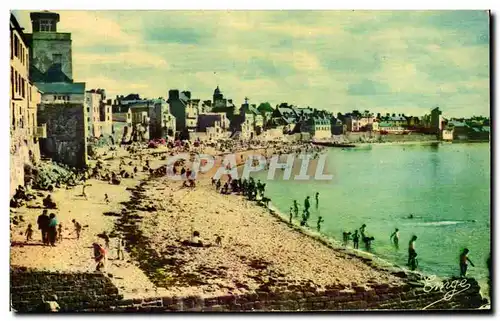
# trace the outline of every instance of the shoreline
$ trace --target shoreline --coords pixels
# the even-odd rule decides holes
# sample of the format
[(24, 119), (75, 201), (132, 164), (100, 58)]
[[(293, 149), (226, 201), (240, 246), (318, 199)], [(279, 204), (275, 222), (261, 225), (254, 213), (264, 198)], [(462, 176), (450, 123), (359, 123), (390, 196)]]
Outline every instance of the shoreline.
[[(85, 201), (77, 196), (81, 186), (68, 190), (56, 189), (56, 194), (63, 199), (57, 215), (68, 225), (68, 205), (74, 211), (84, 211), (91, 223), (87, 229), (83, 246), (74, 240), (65, 241), (54, 248), (27, 246), (19, 253), (20, 247), (11, 246), (11, 264), (32, 267), (45, 264), (47, 270), (91, 272), (90, 250), (84, 247), (96, 239), (95, 234), (107, 230), (115, 230), (118, 220), (127, 218), (126, 226), (137, 225), (139, 235), (144, 236), (147, 248), (143, 255), (143, 260), (148, 259), (148, 253), (157, 253), (149, 259), (162, 264), (170, 259), (176, 259), (174, 266), (188, 267), (183, 273), (189, 282), (199, 279), (209, 281), (206, 286), (213, 289), (206, 293), (198, 286), (162, 289), (144, 270), (143, 262), (136, 257), (140, 248), (127, 245), (125, 261), (111, 260), (108, 272), (113, 275), (112, 280), (126, 299), (164, 295), (205, 295), (209, 297), (218, 295), (250, 293), (264, 287), (288, 287), (313, 282), (314, 287), (321, 288), (331, 284), (346, 289), (373, 284), (400, 284), (401, 279), (392, 275), (396, 271), (390, 262), (381, 262), (377, 256), (360, 251), (350, 251), (337, 246), (327, 237), (296, 226), (291, 227), (276, 208), (264, 208), (238, 195), (222, 195), (215, 192), (206, 178), (199, 179), (197, 188), (191, 190), (180, 187), (180, 182), (163, 180), (142, 172), (133, 179), (123, 179), (121, 185), (115, 186), (93, 179), (88, 181), (94, 185), (88, 188), (89, 200)], [(180, 241), (189, 239), (193, 229), (199, 230), (205, 242), (212, 245), (205, 250), (182, 246)], [(212, 246), (214, 234), (225, 234), (222, 248)], [(107, 190), (113, 203), (105, 206), (98, 197)], [(28, 218), (31, 223), (40, 210), (21, 208), (15, 212), (31, 212)], [(156, 271), (158, 277), (176, 278), (176, 272), (169, 276), (166, 270)], [(240, 155), (262, 150), (258, 148), (237, 152), (238, 162)], [(134, 208), (126, 209), (126, 214), (118, 214), (129, 202), (134, 202)], [(11, 241), (20, 241), (18, 233), (11, 231)], [(57, 256), (47, 255), (60, 250), (63, 257), (53, 261)], [(234, 286), (233, 280), (250, 288)], [(217, 273), (227, 273), (222, 279), (217, 279)], [(71, 262), (73, 267), (64, 266), (64, 260)], [(119, 158), (107, 162), (116, 166)], [(283, 245), (275, 244), (276, 240), (282, 239)], [(131, 160), (137, 159), (137, 155), (128, 155)], [(244, 158), (238, 166), (246, 163)], [(32, 255), (36, 256), (34, 260), (29, 259)], [(158, 158), (151, 162), (161, 162)], [(74, 252), (68, 256), (67, 250)], [(114, 253), (113, 245), (110, 249)]]

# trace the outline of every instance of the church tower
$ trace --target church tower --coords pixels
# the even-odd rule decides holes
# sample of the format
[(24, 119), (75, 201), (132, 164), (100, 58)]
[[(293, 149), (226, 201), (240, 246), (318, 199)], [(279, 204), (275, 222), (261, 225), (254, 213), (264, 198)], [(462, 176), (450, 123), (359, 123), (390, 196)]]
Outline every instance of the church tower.
[(34, 82), (73, 82), (72, 71), (72, 46), (71, 33), (65, 33), (57, 32), (57, 24), (60, 19), (59, 14), (47, 11), (35, 12), (30, 13), (33, 33), (30, 36), (31, 44), (30, 48), (31, 52), (31, 58), (30, 65), (32, 70), (30, 72)]

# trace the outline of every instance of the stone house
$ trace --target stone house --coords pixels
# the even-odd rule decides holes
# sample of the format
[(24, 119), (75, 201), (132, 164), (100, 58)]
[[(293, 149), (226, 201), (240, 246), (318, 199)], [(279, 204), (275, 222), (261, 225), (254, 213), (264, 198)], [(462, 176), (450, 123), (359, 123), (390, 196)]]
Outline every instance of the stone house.
[(37, 117), (38, 109), (41, 98), (41, 94), (37, 86), (32, 83), (29, 76), (30, 64), (30, 56), (29, 43), (26, 36), (14, 15), (10, 14), (10, 89), (9, 93), (10, 137), (10, 198), (14, 195), (17, 186), (25, 184), (24, 171), (24, 166), (38, 162), (40, 158), (39, 139), (46, 137), (46, 128), (44, 123), (39, 121)]

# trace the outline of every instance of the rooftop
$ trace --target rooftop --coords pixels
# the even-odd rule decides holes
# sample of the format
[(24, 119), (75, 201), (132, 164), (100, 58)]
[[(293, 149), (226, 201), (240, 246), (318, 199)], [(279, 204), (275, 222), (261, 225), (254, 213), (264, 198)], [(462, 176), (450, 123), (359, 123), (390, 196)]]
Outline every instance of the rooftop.
[(48, 83), (38, 82), (34, 84), (40, 91), (46, 94), (50, 94), (54, 93), (61, 94), (85, 94), (85, 82), (76, 83), (58, 82)]

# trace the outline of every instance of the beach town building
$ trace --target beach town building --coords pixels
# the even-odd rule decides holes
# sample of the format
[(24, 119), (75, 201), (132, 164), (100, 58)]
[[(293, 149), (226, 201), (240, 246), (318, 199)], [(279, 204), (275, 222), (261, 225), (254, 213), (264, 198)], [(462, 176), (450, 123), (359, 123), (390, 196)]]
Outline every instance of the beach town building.
[(343, 124), (343, 122), (339, 119), (332, 116), (330, 119), (331, 133), (333, 135), (343, 135), (347, 130), (347, 126)]
[(170, 109), (170, 113), (175, 117), (176, 123), (176, 131), (181, 135), (183, 139), (189, 139), (189, 132), (195, 132), (197, 128), (198, 124), (199, 105), (200, 99), (191, 99), (191, 91), (184, 91), (180, 92), (176, 89), (172, 89), (174, 90), (169, 90), (169, 97), (167, 101), (169, 105)]
[(233, 116), (230, 122), (230, 126), (233, 138), (245, 139), (253, 139), (255, 136), (255, 116), (259, 113), (255, 106), (248, 104), (248, 100), (245, 98), (245, 103), (241, 105), (238, 115)]
[(420, 126), (420, 118), (416, 116), (408, 116), (404, 117), (407, 119), (407, 124), (408, 128), (412, 128), (412, 129), (417, 127)]
[(195, 132), (197, 128), (198, 124), (198, 113), (200, 99), (188, 99), (185, 111), (186, 111), (186, 129), (190, 132)]
[(331, 124), (329, 119), (321, 117), (311, 116), (303, 121), (301, 125), (300, 131), (309, 133), (311, 138), (318, 140), (327, 139), (331, 138), (332, 133), (331, 130)]
[(263, 122), (263, 130), (266, 130), (271, 119), (274, 110), (269, 103), (265, 102), (267, 103), (261, 103), (258, 107), (257, 109), (262, 116)]
[(452, 141), (454, 136), (454, 132), (453, 128), (445, 128), (447, 129), (443, 129), (441, 135), (441, 139), (445, 141)]
[(87, 115), (88, 132), (90, 138), (98, 138), (104, 136), (113, 136), (112, 105), (111, 99), (106, 100), (105, 90), (101, 89), (93, 89), (85, 92), (85, 103)]
[(32, 34), (27, 34), (30, 44), (30, 75), (33, 82), (73, 82), (72, 65), (72, 44), (71, 33), (66, 33), (58, 32), (57, 25), (60, 20), (59, 14), (47, 11), (35, 12), (30, 13), (32, 25)]
[(248, 98), (245, 98), (245, 102), (241, 105), (240, 110), (240, 117), (236, 118), (237, 121), (249, 124), (244, 126), (247, 130), (246, 136), (254, 137), (254, 135), (260, 135), (263, 131), (264, 123), (264, 119), (260, 112), (255, 104), (248, 104)]
[(380, 130), (379, 127), (379, 122), (375, 119), (373, 122), (369, 123), (363, 127), (367, 130), (366, 131), (372, 132), (376, 132)]
[(170, 113), (170, 108), (168, 103), (162, 97), (157, 99), (153, 100), (153, 108), (150, 113), (150, 136), (153, 138), (163, 138), (174, 137), (176, 130), (176, 120), (174, 116)]
[(199, 114), (208, 113), (212, 112), (212, 101), (210, 100), (204, 100), (203, 102), (202, 100), (199, 110)]
[(199, 114), (198, 121), (198, 132), (205, 133), (208, 140), (215, 140), (227, 137), (230, 122), (227, 118), (226, 114), (221, 112), (222, 113), (207, 113)]
[(443, 120), (442, 111), (439, 110), (439, 107), (437, 107), (431, 110), (431, 129), (432, 133), (439, 134), (443, 128)]
[(376, 124), (376, 117), (375, 117), (372, 115), (364, 115), (358, 119), (358, 125), (359, 131), (374, 131), (378, 130), (378, 125), (374, 125), (375, 122)]
[(345, 116), (344, 119), (346, 126), (347, 131), (352, 132), (358, 132), (360, 129), (359, 120), (357, 116), (351, 114)]
[(46, 123), (47, 137), (40, 139), (40, 150), (41, 154), (68, 165), (80, 168), (86, 166), (87, 160), (88, 115), (85, 106), (85, 82), (73, 82), (72, 67), (72, 48), (71, 33), (58, 32), (57, 27), (59, 20), (59, 14), (47, 11), (31, 13), (32, 33), (27, 35), (29, 45), (30, 77), (41, 92), (41, 102), (37, 112), (37, 118), (40, 123)]
[(383, 133), (388, 133), (399, 134), (404, 132), (404, 127), (400, 126), (390, 122), (380, 122), (378, 126), (380, 132)]
[(113, 121), (113, 136), (115, 142), (126, 142), (130, 141), (131, 137), (132, 121), (132, 112), (129, 107), (128, 112), (118, 113), (112, 113)]
[(286, 133), (290, 132), (296, 127), (297, 121), (297, 115), (291, 106), (286, 103), (282, 103), (276, 107), (271, 116), (270, 126), (275, 127), (279, 127), (283, 128), (283, 132)]
[(37, 117), (38, 106), (41, 100), (41, 94), (39, 90), (31, 81), (29, 76), (30, 64), (30, 55), (29, 44), (24, 33), (15, 16), (10, 14), (10, 89), (9, 93), (10, 121), (10, 198), (14, 195), (16, 187), (25, 184), (24, 171), (24, 166), (36, 164), (40, 159), (39, 138), (46, 138), (46, 128), (44, 123), (39, 121)]
[(384, 120), (384, 122), (389, 124), (393, 127), (403, 127), (407, 125), (407, 119), (403, 116), (405, 115), (398, 114), (400, 115), (394, 115), (389, 117)]
[[(133, 141), (141, 141), (150, 139), (174, 137), (176, 130), (176, 119), (170, 112), (169, 104), (161, 97), (157, 99), (142, 99), (127, 103), (127, 107), (128, 111), (125, 113), (115, 113), (113, 116), (120, 120), (121, 134), (122, 138), (129, 135)], [(126, 129), (122, 127), (126, 125)]]
[(88, 128), (89, 119), (85, 107), (85, 83), (69, 82), (56, 82), (52, 83), (36, 83), (42, 93), (41, 100), (37, 115), (39, 121), (46, 124), (47, 133), (46, 138), (40, 139), (40, 146), (41, 154), (68, 165), (79, 168), (85, 167), (87, 163), (87, 138), (89, 137)]
[(130, 94), (126, 96), (121, 95), (117, 95), (113, 102), (112, 109), (113, 114), (120, 113), (126, 113), (132, 104), (144, 101), (146, 99), (142, 99), (139, 94)]

